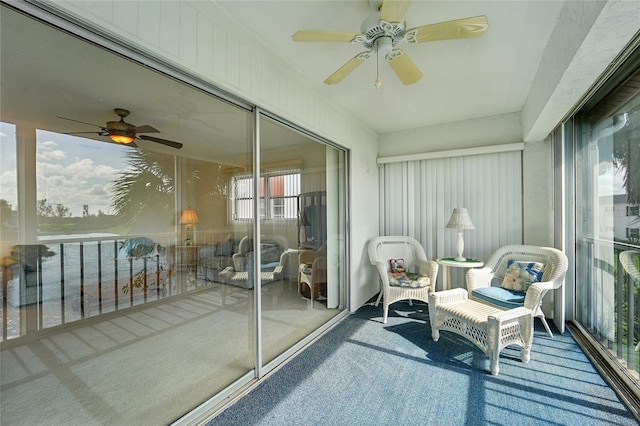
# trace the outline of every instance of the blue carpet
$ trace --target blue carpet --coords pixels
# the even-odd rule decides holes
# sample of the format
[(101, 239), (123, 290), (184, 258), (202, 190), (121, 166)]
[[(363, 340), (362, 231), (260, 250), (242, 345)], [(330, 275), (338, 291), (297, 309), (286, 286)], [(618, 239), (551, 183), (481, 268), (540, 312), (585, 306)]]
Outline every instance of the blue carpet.
[(526, 364), (519, 361), (519, 347), (508, 347), (501, 352), (499, 376), (490, 376), (488, 358), (477, 348), (464, 339), (450, 332), (442, 332), (438, 342), (432, 341), (427, 304), (397, 302), (391, 306), (387, 325), (381, 323), (382, 307), (364, 306), (339, 324), (247, 395), (212, 420), (209, 425), (538, 425), (635, 425), (639, 424), (598, 373), (569, 333), (559, 334), (554, 329), (554, 339), (550, 338), (537, 319), (531, 361)]

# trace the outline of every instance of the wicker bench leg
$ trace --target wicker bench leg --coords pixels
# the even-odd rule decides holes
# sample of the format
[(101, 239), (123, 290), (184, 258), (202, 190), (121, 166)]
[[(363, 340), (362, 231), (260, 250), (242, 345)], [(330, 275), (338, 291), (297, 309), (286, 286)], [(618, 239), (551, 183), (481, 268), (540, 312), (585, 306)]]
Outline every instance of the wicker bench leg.
[(489, 316), (485, 325), (487, 334), (487, 347), (486, 352), (490, 359), (490, 371), (492, 375), (498, 375), (499, 371), (499, 364), (500, 342), (501, 338), (500, 327), (500, 323), (495, 316)]
[(432, 338), (434, 341), (438, 341), (439, 339), (439, 330), (434, 327), (432, 327)]
[(498, 375), (499, 373), (499, 354), (497, 353), (493, 353), (490, 357), (490, 371), (492, 375)]

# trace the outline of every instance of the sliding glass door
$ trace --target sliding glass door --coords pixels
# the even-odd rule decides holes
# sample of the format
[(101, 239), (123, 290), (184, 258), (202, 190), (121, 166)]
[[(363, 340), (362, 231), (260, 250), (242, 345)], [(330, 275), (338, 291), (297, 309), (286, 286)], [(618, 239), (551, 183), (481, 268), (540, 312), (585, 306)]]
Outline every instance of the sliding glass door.
[(638, 373), (640, 369), (640, 236), (640, 214), (638, 208), (640, 201), (640, 84), (640, 71), (637, 54), (634, 68), (623, 69), (572, 121), (575, 136), (576, 156), (576, 268), (575, 308), (576, 320), (585, 327), (610, 355), (612, 363), (617, 364), (637, 388), (640, 384)]
[[(260, 250), (262, 362), (266, 365), (345, 308), (345, 260), (343, 246), (345, 231), (344, 191), (345, 185), (345, 153), (332, 146), (318, 142), (302, 132), (292, 129), (277, 121), (261, 115), (259, 124), (260, 146), (260, 172), (259, 193), (261, 246)], [(281, 241), (288, 248), (281, 254), (273, 250)], [(276, 275), (273, 265), (281, 268)]]
[(3, 424), (168, 424), (203, 404), (214, 404), (276, 365), (284, 355), (346, 309), (345, 152), (290, 125), (259, 114), (253, 106), (184, 75), (167, 75), (154, 70), (154, 63), (144, 65), (2, 6), (0, 16), (2, 66), (0, 124), (0, 191), (2, 279), (1, 411)]

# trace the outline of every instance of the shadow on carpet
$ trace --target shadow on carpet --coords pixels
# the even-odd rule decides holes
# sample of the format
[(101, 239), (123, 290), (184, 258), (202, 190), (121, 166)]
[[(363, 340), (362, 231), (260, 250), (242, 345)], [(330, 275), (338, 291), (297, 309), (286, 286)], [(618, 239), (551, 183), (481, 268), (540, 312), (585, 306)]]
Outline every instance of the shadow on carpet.
[(382, 324), (382, 307), (364, 306), (344, 320), (245, 396), (212, 420), (208, 425), (426, 425), (589, 425), (635, 425), (639, 424), (595, 369), (568, 331), (561, 335), (553, 328), (554, 338), (549, 337), (537, 319), (530, 362), (524, 365), (519, 358), (520, 347), (507, 347), (500, 353), (500, 375), (490, 376), (488, 358), (466, 339), (442, 330), (439, 342), (432, 341), (427, 304), (416, 303), (412, 306), (401, 302), (390, 307), (388, 323)]

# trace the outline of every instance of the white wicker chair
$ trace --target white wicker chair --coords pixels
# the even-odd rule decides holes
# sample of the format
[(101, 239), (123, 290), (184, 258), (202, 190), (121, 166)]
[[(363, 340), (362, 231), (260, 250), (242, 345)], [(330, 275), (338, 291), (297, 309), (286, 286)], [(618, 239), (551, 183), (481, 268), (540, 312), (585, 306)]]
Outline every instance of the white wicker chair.
[[(377, 269), (381, 283), (381, 290), (375, 305), (378, 306), (381, 297), (383, 301), (383, 323), (387, 322), (389, 305), (397, 301), (404, 300), (418, 300), (428, 303), (430, 293), (434, 292), (439, 267), (437, 263), (427, 259), (423, 248), (418, 241), (411, 237), (405, 236), (381, 236), (374, 238), (369, 242), (368, 249), (370, 261)], [(390, 259), (404, 259), (406, 271), (414, 270), (422, 275), (428, 276), (430, 284), (423, 287), (414, 288), (410, 287), (391, 286), (389, 282)]]
[(548, 325), (541, 307), (544, 297), (548, 291), (558, 289), (563, 285), (568, 265), (567, 256), (559, 250), (549, 247), (542, 247), (527, 245), (509, 245), (500, 248), (489, 257), (483, 268), (471, 269), (466, 273), (466, 282), (469, 298), (485, 303), (489, 303), (473, 294), (474, 290), (484, 287), (491, 287), (494, 279), (494, 286), (499, 285), (504, 277), (509, 260), (528, 261), (540, 262), (544, 264), (544, 271), (541, 281), (533, 284), (529, 287), (524, 298), (524, 303), (520, 305), (529, 309), (533, 312), (533, 316), (541, 319), (549, 335), (554, 337)]

